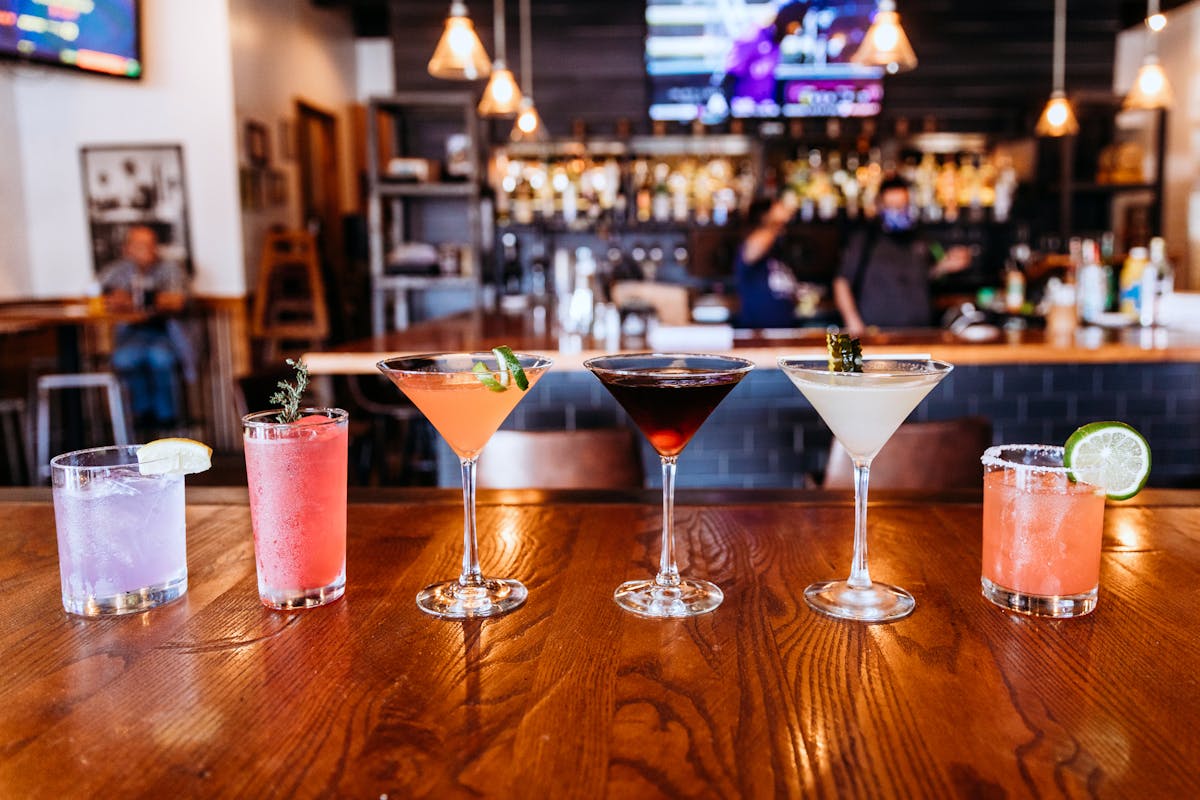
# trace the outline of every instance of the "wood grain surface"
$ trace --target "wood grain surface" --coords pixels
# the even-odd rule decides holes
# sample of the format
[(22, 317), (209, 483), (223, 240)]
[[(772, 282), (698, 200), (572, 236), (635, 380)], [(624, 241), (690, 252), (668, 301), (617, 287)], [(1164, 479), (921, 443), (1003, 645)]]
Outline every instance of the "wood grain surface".
[[(1080, 343), (1086, 338), (1058, 340), (1046, 336), (1043, 330), (1012, 331), (987, 342), (968, 342), (945, 330), (931, 328), (895, 331), (874, 331), (863, 336), (863, 344), (874, 353), (919, 353), (960, 365), (1200, 362), (1200, 335), (1192, 331), (1158, 329), (1092, 330), (1097, 336), (1086, 346)], [(517, 350), (553, 357), (556, 371), (581, 371), (584, 360), (609, 352), (604, 343), (590, 337), (574, 340), (562, 335), (551, 322), (536, 322), (532, 312), (509, 314), (478, 310), (419, 323), (401, 331), (342, 344), (329, 351), (304, 354), (313, 374), (377, 374), (375, 363), (394, 354), (453, 351), (478, 351), (506, 344)], [(754, 361), (760, 368), (775, 369), (779, 355), (826, 356), (824, 328), (801, 328), (764, 331), (739, 330), (730, 353)]]
[(1195, 616), (1200, 584), (1200, 492), (1143, 493), (1138, 503), (1107, 508), (1099, 606), (1089, 617), (1064, 621), (1036, 620), (1000, 611), (979, 596), (981, 512), (977, 494), (885, 495), (871, 505), (872, 574), (911, 589), (919, 604), (912, 617), (890, 625), (861, 625), (817, 617), (801, 599), (805, 584), (847, 573), (853, 511), (848, 495), (724, 493), (686, 496), (678, 515), (680, 567), (721, 584), (727, 599), (715, 613), (687, 621), (649, 621), (622, 613), (609, 598), (619, 581), (651, 574), (657, 557), (659, 512), (651, 494), (481, 493), (479, 517), (484, 572), (521, 578), (531, 589), (526, 607), (486, 622), (446, 622), (423, 615), (412, 601), (420, 586), (457, 574), (462, 512), (454, 492), (394, 492), (350, 504), (347, 595), (329, 607), (294, 613), (270, 612), (257, 602), (250, 522), (244, 491), (189, 492), (189, 592), (173, 604), (138, 615), (94, 621), (70, 617), (61, 610), (52, 506), (44, 490), (0, 491), (0, 698), (0, 797), (788, 797), (1200, 797), (1200, 651)]

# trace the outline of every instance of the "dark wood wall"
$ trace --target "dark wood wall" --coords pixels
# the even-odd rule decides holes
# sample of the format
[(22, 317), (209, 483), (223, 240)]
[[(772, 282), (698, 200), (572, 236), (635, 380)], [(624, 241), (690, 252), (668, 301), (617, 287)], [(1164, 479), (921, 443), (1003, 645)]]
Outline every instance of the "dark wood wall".
[[(884, 128), (900, 116), (908, 119), (915, 130), (931, 117), (939, 130), (966, 130), (1027, 135), (1051, 88), (1053, 0), (900, 0), (898, 8), (921, 63), (915, 71), (885, 79)], [(566, 136), (574, 119), (583, 119), (594, 133), (611, 133), (618, 117), (629, 117), (638, 132), (648, 130), (643, 54), (644, 0), (533, 0), (534, 97), (553, 135)], [(1067, 91), (1105, 92), (1111, 88), (1114, 41), (1130, 13), (1128, 0), (1071, 0), (1068, 4)], [(449, 3), (436, 0), (392, 0), (389, 17), (395, 52), (398, 89), (445, 89), (449, 84), (430, 78), (424, 69), (441, 29)], [(467, 5), (489, 53), (494, 53), (491, 2), (472, 0)], [(516, 70), (519, 64), (517, 0), (507, 0), (508, 62)]]

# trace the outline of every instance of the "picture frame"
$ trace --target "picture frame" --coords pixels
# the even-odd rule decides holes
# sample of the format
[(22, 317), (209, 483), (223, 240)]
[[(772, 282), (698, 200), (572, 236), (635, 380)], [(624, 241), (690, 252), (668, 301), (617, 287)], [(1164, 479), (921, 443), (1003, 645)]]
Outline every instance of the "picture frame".
[(255, 120), (246, 120), (244, 124), (244, 133), (246, 156), (247, 162), (259, 168), (269, 166), (270, 160), (269, 132), (266, 124)]
[(266, 173), (266, 187), (267, 203), (274, 207), (286, 205), (288, 198), (288, 188), (286, 174), (281, 170), (271, 170)]
[(97, 273), (110, 263), (122, 257), (125, 238), (130, 228), (144, 226), (153, 230), (158, 237), (161, 258), (183, 265), (190, 274), (193, 270), (188, 209), (188, 198), (182, 145), (172, 143), (86, 145), (80, 148), (81, 170), (94, 269)]
[(242, 167), (239, 171), (239, 189), (241, 206), (244, 211), (257, 211), (262, 209), (265, 203), (264, 190), (263, 170), (250, 167)]

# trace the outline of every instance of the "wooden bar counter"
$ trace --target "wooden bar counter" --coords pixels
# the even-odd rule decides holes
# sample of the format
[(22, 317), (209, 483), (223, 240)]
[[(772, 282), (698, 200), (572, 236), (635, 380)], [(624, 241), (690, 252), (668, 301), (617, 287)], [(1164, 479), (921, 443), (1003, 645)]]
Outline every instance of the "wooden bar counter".
[[(919, 352), (958, 365), (1200, 362), (1200, 333), (1174, 330), (1129, 328), (1117, 331), (1094, 328), (1059, 341), (1039, 330), (998, 331), (993, 338), (975, 342), (941, 329), (923, 329), (871, 333), (862, 338), (865, 352)], [(363, 339), (305, 356), (314, 374), (374, 374), (376, 361), (398, 353), (482, 350), (505, 344), (517, 350), (552, 356), (557, 371), (580, 370), (585, 359), (614, 350), (590, 337), (572, 339), (555, 331), (552, 321), (531, 312), (511, 313), (475, 311), (419, 323), (403, 331)], [(693, 347), (697, 351), (731, 353), (753, 361), (763, 368), (775, 368), (778, 355), (824, 354), (824, 329), (735, 330), (733, 348)], [(621, 349), (646, 350), (645, 344)]]
[(689, 621), (650, 621), (626, 615), (609, 598), (618, 581), (651, 573), (657, 556), (659, 515), (656, 494), (480, 493), (481, 556), (486, 572), (520, 577), (531, 589), (528, 604), (506, 617), (469, 624), (422, 615), (412, 600), (420, 586), (457, 573), (461, 544), (460, 495), (436, 490), (377, 491), (350, 503), (347, 595), (329, 607), (290, 614), (260, 607), (245, 490), (189, 490), (189, 592), (173, 604), (138, 615), (98, 620), (72, 618), (61, 610), (52, 505), (47, 490), (0, 490), (0, 574), (6, 593), (0, 615), (0, 797), (746, 797), (1200, 797), (1200, 655), (1194, 617), (1200, 590), (1200, 492), (1152, 491), (1107, 509), (1099, 605), (1091, 616), (1059, 622), (1001, 612), (980, 597), (980, 495), (879, 495), (871, 510), (874, 575), (910, 588), (919, 603), (911, 618), (873, 627), (826, 619), (806, 609), (803, 586), (848, 571), (853, 511), (849, 496), (786, 492), (682, 493), (678, 522), (681, 567), (720, 583), (727, 596), (717, 612)]

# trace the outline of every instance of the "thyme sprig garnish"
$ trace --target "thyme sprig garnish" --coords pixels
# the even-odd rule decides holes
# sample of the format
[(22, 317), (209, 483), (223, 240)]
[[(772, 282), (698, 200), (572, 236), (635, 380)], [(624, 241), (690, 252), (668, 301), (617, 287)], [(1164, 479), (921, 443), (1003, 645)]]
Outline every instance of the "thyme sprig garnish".
[(309, 383), (309, 367), (302, 359), (296, 360), (288, 358), (285, 363), (296, 370), (296, 379), (294, 384), (284, 380), (278, 381), (277, 385), (280, 390), (269, 397), (271, 403), (278, 404), (281, 408), (281, 413), (277, 415), (277, 421), (286, 425), (298, 421), (301, 398)]

